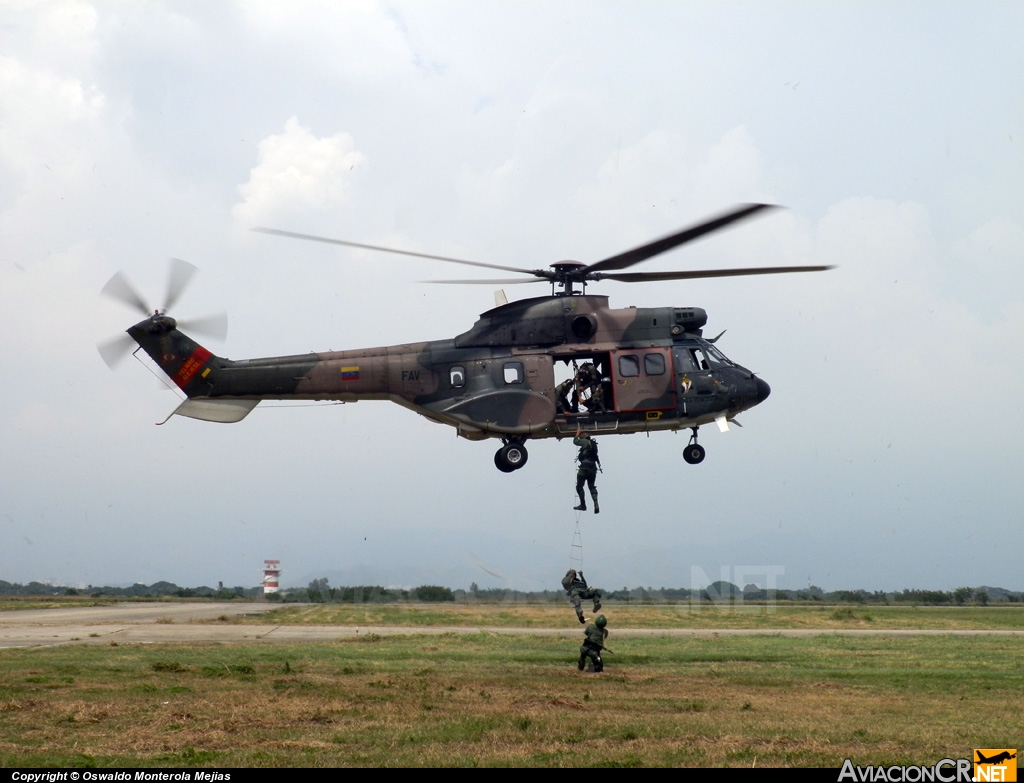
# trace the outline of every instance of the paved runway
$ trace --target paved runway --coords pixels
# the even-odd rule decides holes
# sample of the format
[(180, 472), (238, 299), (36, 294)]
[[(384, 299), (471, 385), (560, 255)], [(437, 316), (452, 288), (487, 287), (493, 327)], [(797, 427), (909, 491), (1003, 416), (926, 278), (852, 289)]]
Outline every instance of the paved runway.
[[(254, 603), (149, 603), (133, 602), (93, 607), (0, 611), (0, 648), (49, 646), (69, 643), (92, 644), (194, 643), (285, 642), (327, 642), (364, 635), (423, 635), (488, 633), (511, 635), (547, 635), (579, 637), (580, 627), (544, 628), (442, 626), (359, 626), (235, 624), (218, 620), (262, 613), (278, 608), (276, 604)], [(822, 635), (875, 636), (950, 635), (968, 636), (985, 635), (1024, 636), (1024, 630), (963, 630), (785, 629), (632, 629), (615, 627), (615, 637), (701, 637), (757, 635), (807, 637)]]

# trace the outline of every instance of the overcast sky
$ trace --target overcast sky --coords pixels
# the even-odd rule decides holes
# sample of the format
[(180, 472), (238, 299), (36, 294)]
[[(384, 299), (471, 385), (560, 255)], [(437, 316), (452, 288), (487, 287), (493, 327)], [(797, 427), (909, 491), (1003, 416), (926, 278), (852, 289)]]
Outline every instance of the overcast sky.
[[(109, 371), (94, 347), (139, 319), (98, 292), (117, 269), (159, 303), (170, 256), (185, 258), (203, 270), (173, 315), (229, 311), (230, 334), (208, 348), (233, 359), (451, 338), (494, 302), (489, 286), (430, 286), (418, 281), (473, 276), (466, 268), (281, 239), (247, 230), (264, 225), (513, 266), (539, 267), (566, 258), (589, 263), (669, 233), (740, 202), (768, 201), (788, 207), (650, 261), (639, 271), (789, 264), (837, 264), (823, 274), (596, 287), (615, 306), (703, 306), (724, 353), (769, 381), (773, 395), (728, 433), (701, 429), (707, 459), (697, 467), (682, 461), (685, 433), (602, 437), (601, 514), (581, 521), (585, 572), (600, 586), (698, 586), (719, 578), (791, 588), (943, 589), (988, 584), (1020, 590), (1024, 480), (1024, 4), (1007, 2), (468, 2), (0, 3), (0, 358), (0, 580), (90, 584), (257, 584), (263, 558), (281, 559), (286, 586), (326, 575), (331, 583), (556, 588), (569, 562), (575, 522), (573, 446), (552, 440), (530, 443), (530, 465), (507, 476), (492, 466), (497, 441), (473, 443), (390, 402), (292, 407), (262, 404), (242, 423), (223, 425), (166, 417), (178, 401), (134, 358)], [(509, 287), (511, 299), (546, 294), (540, 285)]]

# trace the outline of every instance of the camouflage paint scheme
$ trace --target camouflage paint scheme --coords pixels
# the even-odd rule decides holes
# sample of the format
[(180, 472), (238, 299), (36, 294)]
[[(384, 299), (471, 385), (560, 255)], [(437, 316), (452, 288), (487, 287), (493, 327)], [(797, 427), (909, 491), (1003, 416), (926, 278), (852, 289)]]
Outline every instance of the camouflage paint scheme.
[[(499, 438), (506, 443), (550, 437), (571, 437), (577, 426), (596, 433), (625, 433), (692, 428), (735, 415), (766, 399), (771, 388), (748, 370), (728, 360), (701, 335), (708, 316), (702, 308), (609, 308), (607, 296), (587, 295), (535, 297), (499, 306), (482, 314), (470, 330), (452, 339), (355, 350), (234, 361), (217, 357), (178, 330), (174, 319), (158, 313), (128, 329), (128, 333), (189, 398), (175, 413), (221, 423), (240, 420), (262, 400), (392, 400), (434, 421), (455, 427), (459, 435), (471, 440)], [(603, 369), (606, 411), (556, 416), (555, 363), (593, 361)]]

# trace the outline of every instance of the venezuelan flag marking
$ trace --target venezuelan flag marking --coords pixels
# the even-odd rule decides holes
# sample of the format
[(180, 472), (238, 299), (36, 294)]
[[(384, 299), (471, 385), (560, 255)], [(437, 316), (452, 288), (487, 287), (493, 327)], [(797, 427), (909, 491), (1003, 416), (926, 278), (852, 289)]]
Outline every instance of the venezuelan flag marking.
[(340, 369), (342, 381), (357, 381), (360, 377), (360, 371), (358, 366), (354, 366), (350, 367), (341, 367)]

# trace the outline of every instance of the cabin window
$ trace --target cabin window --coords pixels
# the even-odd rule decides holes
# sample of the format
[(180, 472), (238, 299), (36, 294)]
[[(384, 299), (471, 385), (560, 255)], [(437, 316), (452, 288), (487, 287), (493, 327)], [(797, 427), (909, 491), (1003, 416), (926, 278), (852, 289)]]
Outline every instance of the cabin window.
[(661, 375), (665, 373), (666, 368), (664, 355), (659, 353), (651, 353), (644, 356), (644, 373), (649, 376), (656, 375)]
[(453, 366), (450, 370), (450, 384), (452, 388), (460, 388), (464, 386), (466, 377), (464, 366)]
[(619, 369), (619, 373), (621, 377), (638, 377), (640, 374), (640, 368), (639, 357), (635, 355), (624, 355), (619, 357), (618, 361)]
[(524, 379), (524, 365), (520, 362), (508, 362), (504, 364), (503, 371), (505, 384), (515, 384), (522, 383)]

